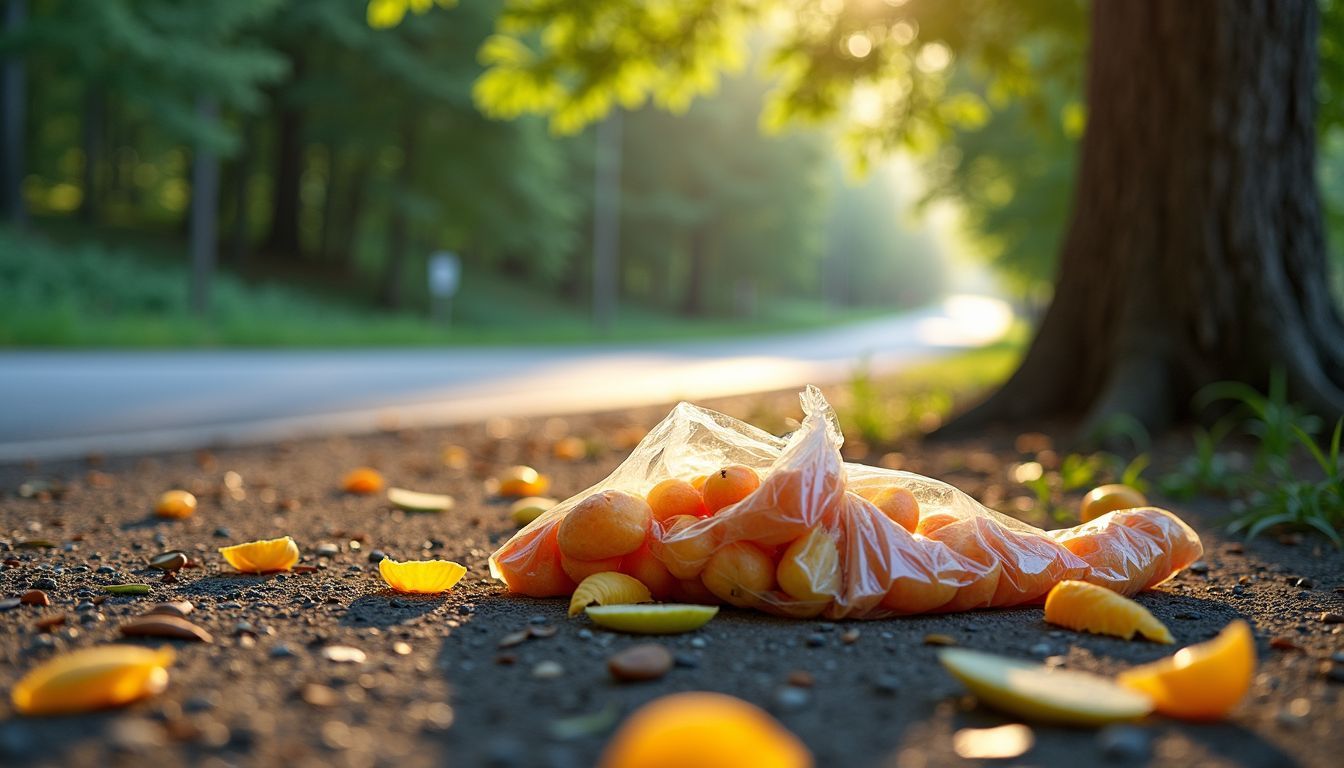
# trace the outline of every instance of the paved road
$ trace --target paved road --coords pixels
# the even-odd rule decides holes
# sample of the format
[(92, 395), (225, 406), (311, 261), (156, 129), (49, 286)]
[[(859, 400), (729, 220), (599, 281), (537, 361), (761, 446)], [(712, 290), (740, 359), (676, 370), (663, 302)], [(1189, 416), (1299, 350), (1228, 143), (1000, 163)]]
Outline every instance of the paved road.
[(957, 295), (929, 309), (840, 327), (777, 336), (623, 346), (609, 345), (465, 349), (119, 351), (21, 351), (0, 354), (0, 462), (80, 456), (92, 452), (140, 452), (285, 439), (309, 435), (366, 432), (393, 424), (450, 424), (495, 415), (515, 416), (600, 410), (845, 380), (864, 358), (878, 372), (955, 349), (982, 345), (1000, 337), (1011, 322), (1011, 311), (997, 299)]

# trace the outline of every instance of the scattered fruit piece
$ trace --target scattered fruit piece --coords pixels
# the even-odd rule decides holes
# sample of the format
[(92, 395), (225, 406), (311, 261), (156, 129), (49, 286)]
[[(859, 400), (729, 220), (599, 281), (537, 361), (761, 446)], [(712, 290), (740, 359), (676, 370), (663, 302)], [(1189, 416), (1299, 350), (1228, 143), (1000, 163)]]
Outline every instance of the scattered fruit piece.
[(762, 595), (771, 591), (775, 585), (775, 566), (770, 557), (758, 547), (748, 542), (736, 542), (723, 546), (711, 556), (701, 576), (701, 580), (711, 593), (726, 602), (739, 607), (750, 607), (759, 604)]
[(382, 490), (384, 486), (384, 479), (378, 471), (368, 467), (359, 467), (346, 474), (342, 481), (342, 488), (345, 492), (360, 495), (368, 495), (376, 493)]
[(183, 618), (164, 614), (149, 614), (134, 619), (118, 627), (121, 634), (128, 637), (161, 637), (209, 643), (213, 643), (213, 636), (203, 628)]
[(576, 588), (571, 598), (568, 614), (572, 617), (577, 615), (591, 604), (608, 605), (646, 603), (652, 600), (651, 592), (644, 584), (627, 575), (615, 572), (603, 572), (586, 577)]
[(600, 768), (734, 768), (742, 766), (757, 768), (811, 768), (814, 760), (801, 741), (761, 709), (737, 698), (718, 693), (689, 692), (668, 695), (646, 704), (628, 718), (609, 743), (598, 764)]
[(406, 511), (417, 512), (443, 512), (452, 509), (455, 503), (454, 498), (448, 495), (419, 492), (401, 488), (393, 487), (387, 489), (387, 499), (393, 506)]
[(20, 597), (21, 604), (43, 606), (49, 606), (51, 602), (50, 598), (46, 592), (38, 589), (30, 589), (22, 594)]
[(459, 563), (443, 560), (437, 560), (398, 562), (386, 557), (380, 561), (379, 568), (380, 574), (387, 584), (396, 591), (417, 594), (437, 594), (449, 590), (463, 578), (467, 569)]
[(761, 482), (758, 474), (752, 468), (741, 465), (730, 465), (711, 474), (706, 478), (702, 491), (705, 506), (708, 513), (712, 514), (745, 498), (758, 488)]
[(500, 496), (514, 498), (543, 495), (549, 488), (549, 479), (530, 466), (518, 465), (508, 468), (496, 478), (496, 493)]
[(465, 469), (468, 465), (470, 461), (470, 453), (462, 446), (454, 444), (444, 445), (442, 452), (442, 456), (443, 464), (450, 469), (459, 470)]
[(776, 578), (781, 589), (791, 597), (798, 601), (817, 604), (817, 613), (840, 594), (841, 580), (839, 552), (835, 536), (819, 526), (791, 543), (782, 556), (776, 570)]
[(532, 496), (515, 500), (510, 507), (510, 516), (515, 525), (521, 527), (530, 524), (557, 503), (555, 499), (544, 497)]
[(558, 439), (552, 446), (552, 453), (555, 458), (566, 461), (579, 461), (587, 457), (587, 446), (583, 439), (576, 436), (569, 436)]
[(1122, 672), (1116, 678), (1121, 685), (1149, 696), (1154, 700), (1158, 712), (1174, 717), (1195, 720), (1210, 720), (1222, 718), (1235, 707), (1249, 689), (1255, 672), (1256, 658), (1251, 629), (1245, 621), (1238, 620), (1231, 623), (1211, 640), (1184, 648), (1169, 657)]
[(706, 516), (708, 512), (700, 492), (688, 482), (675, 478), (670, 478), (659, 483), (652, 488), (646, 496), (655, 520), (662, 522), (681, 515), (700, 517)]
[(1083, 497), (1080, 508), (1080, 519), (1084, 524), (1112, 511), (1145, 507), (1149, 505), (1148, 499), (1139, 491), (1129, 486), (1121, 484), (1106, 484), (1093, 489)]
[(960, 648), (947, 648), (938, 653), (940, 663), (986, 704), (1011, 714), (1038, 721), (1068, 725), (1089, 726), (1139, 718), (1153, 710), (1153, 703), (1148, 696), (1131, 690), (1103, 677), (1087, 673), (1061, 669)]
[(184, 519), (191, 516), (197, 509), (197, 498), (191, 493), (184, 490), (170, 490), (160, 495), (154, 509), (156, 516), (174, 519)]
[(77, 713), (124, 705), (144, 697), (162, 692), (168, 684), (167, 667), (173, 662), (174, 654), (168, 647), (157, 650), (127, 645), (107, 645), (77, 651), (56, 657), (36, 667), (16, 683), (11, 692), (11, 699), (17, 712), (26, 715), (53, 715)]
[(569, 511), (559, 525), (558, 540), (560, 551), (570, 558), (590, 561), (622, 556), (636, 550), (645, 540), (651, 526), (652, 512), (643, 497), (620, 491), (608, 490), (592, 494)]
[(920, 506), (912, 492), (902, 486), (881, 486), (862, 489), (856, 492), (875, 506), (887, 517), (910, 532), (915, 531), (919, 521)]
[(290, 570), (299, 560), (299, 549), (291, 537), (286, 536), (276, 539), (254, 541), (222, 548), (218, 550), (227, 562), (241, 573), (261, 573)]
[(584, 611), (594, 623), (609, 629), (638, 634), (672, 634), (688, 632), (700, 628), (718, 613), (718, 606), (682, 604), (657, 604), (653, 605), (622, 605), (590, 606)]
[(1141, 605), (1104, 587), (1080, 581), (1066, 580), (1056, 585), (1047, 596), (1044, 611), (1045, 621), (1071, 629), (1119, 637), (1129, 640), (1137, 633), (1154, 642), (1169, 644), (1175, 642), (1167, 627)]
[(655, 643), (645, 643), (632, 646), (609, 657), (607, 663), (608, 671), (616, 681), (630, 682), (654, 680), (661, 678), (672, 668), (674, 661), (672, 653), (663, 645)]

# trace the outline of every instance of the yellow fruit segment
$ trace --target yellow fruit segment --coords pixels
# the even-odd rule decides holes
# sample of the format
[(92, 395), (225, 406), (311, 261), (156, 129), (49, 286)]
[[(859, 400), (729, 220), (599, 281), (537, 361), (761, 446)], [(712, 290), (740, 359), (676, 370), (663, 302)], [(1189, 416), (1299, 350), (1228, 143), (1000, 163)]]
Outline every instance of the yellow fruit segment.
[(1123, 686), (1151, 697), (1160, 713), (1179, 718), (1197, 720), (1212, 720), (1222, 718), (1236, 706), (1248, 691), (1255, 673), (1256, 659), (1253, 636), (1248, 623), (1239, 620), (1230, 624), (1211, 640), (1184, 648), (1169, 657), (1119, 673), (1116, 680)]
[(247, 573), (260, 573), (290, 570), (299, 561), (299, 549), (291, 537), (287, 536), (276, 539), (256, 541), (220, 548), (219, 552), (229, 564), (239, 571)]
[(419, 492), (401, 488), (393, 487), (387, 489), (387, 496), (389, 503), (402, 510), (418, 512), (442, 512), (452, 509), (455, 502), (453, 498), (447, 495)]
[(1053, 668), (966, 649), (948, 648), (938, 653), (940, 663), (987, 705), (1011, 714), (1035, 721), (1068, 725), (1090, 726), (1139, 718), (1153, 710), (1153, 703), (1148, 696), (1117, 684), (1106, 678), (1087, 673)]
[(1175, 642), (1166, 626), (1145, 608), (1132, 600), (1103, 587), (1081, 581), (1065, 580), (1056, 585), (1047, 596), (1044, 611), (1046, 621), (1070, 629), (1131, 639), (1137, 633), (1152, 641), (1169, 644)]
[(157, 650), (127, 645), (108, 645), (73, 652), (52, 659), (32, 670), (15, 684), (11, 692), (11, 699), (16, 710), (23, 715), (49, 715), (70, 714), (123, 705), (163, 691), (168, 683), (167, 667), (173, 662), (174, 654), (168, 647)]
[(783, 591), (796, 600), (807, 602), (826, 603), (840, 594), (841, 578), (839, 550), (834, 536), (821, 528), (815, 528), (806, 535), (795, 540), (785, 551), (776, 570), (776, 580)]
[(599, 768), (779, 768), (812, 768), (813, 758), (804, 744), (770, 715), (750, 703), (723, 694), (703, 692), (689, 692), (668, 695), (648, 703), (629, 717), (611, 740), (598, 764)]
[(650, 591), (645, 585), (633, 577), (613, 571), (607, 571), (593, 574), (583, 579), (576, 588), (571, 598), (568, 614), (572, 617), (577, 615), (590, 605), (615, 605), (651, 602), (652, 598)]
[(590, 606), (585, 611), (589, 619), (600, 626), (619, 631), (640, 634), (673, 634), (687, 632), (700, 628), (718, 613), (718, 606), (683, 604), (659, 604), (655, 605), (626, 605)]
[(510, 507), (510, 516), (515, 525), (520, 527), (530, 524), (557, 503), (555, 499), (544, 497), (531, 496), (516, 500)]
[(379, 564), (380, 574), (389, 586), (400, 592), (420, 594), (436, 594), (449, 590), (461, 580), (466, 572), (466, 568), (460, 564), (452, 561), (439, 560), (400, 562), (385, 558)]

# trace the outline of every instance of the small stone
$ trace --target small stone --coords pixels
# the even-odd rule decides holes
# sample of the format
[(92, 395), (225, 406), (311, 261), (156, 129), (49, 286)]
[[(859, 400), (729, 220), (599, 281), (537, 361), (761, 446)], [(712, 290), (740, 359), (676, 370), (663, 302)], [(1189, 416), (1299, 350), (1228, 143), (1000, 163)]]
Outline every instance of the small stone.
[(77, 604), (76, 609), (77, 612), (85, 612), (94, 610), (96, 606), (93, 602), (86, 600)]
[(178, 570), (186, 566), (188, 562), (188, 558), (186, 554), (180, 551), (169, 551), (152, 558), (149, 562), (149, 567), (169, 572)]
[(590, 640), (595, 636), (590, 629), (584, 628), (578, 631), (577, 635), (579, 639), (584, 640)]
[(321, 652), (323, 658), (336, 663), (350, 663), (361, 664), (365, 662), (367, 657), (364, 651), (351, 646), (337, 645), (333, 645), (324, 647)]
[(808, 647), (820, 647), (826, 644), (826, 640), (825, 636), (819, 633), (814, 633), (809, 635), (808, 635), (805, 641)]
[(314, 551), (320, 557), (332, 557), (340, 553), (340, 549), (336, 544), (329, 542), (323, 542), (318, 544)]
[(800, 710), (808, 705), (811, 697), (807, 690), (802, 688), (786, 685), (778, 689), (775, 696), (775, 704), (780, 709), (786, 711)]
[(681, 668), (698, 668), (701, 662), (697, 656), (683, 652), (674, 654), (674, 665)]
[(1190, 572), (1201, 575), (1209, 573), (1209, 565), (1204, 561), (1200, 560), (1193, 563), (1189, 566)]
[(698, 649), (703, 649), (707, 647), (708, 643), (703, 637), (695, 637), (690, 640), (691, 647)]
[(1344, 623), (1344, 614), (1329, 612), (1322, 612), (1319, 616), (1319, 622), (1330, 625)]
[(860, 638), (860, 630), (856, 628), (849, 628), (841, 635), (841, 639), (844, 644), (849, 645), (854, 644)]
[(644, 643), (632, 646), (609, 657), (607, 661), (608, 670), (614, 679), (624, 682), (654, 680), (661, 678), (671, 669), (674, 663), (674, 657), (666, 647), (657, 643)]
[(548, 623), (549, 619), (544, 615), (534, 615), (529, 618), (529, 623), (533, 625), (540, 625)]
[(1052, 655), (1054, 649), (1047, 643), (1038, 643), (1031, 646), (1028, 650), (1028, 652), (1034, 655), (1043, 656), (1041, 657)]
[(96, 574), (105, 575), (117, 574), (117, 569), (110, 566), (104, 565), (97, 568), (95, 572)]
[(313, 683), (307, 683), (299, 691), (299, 696), (305, 703), (318, 708), (328, 708), (338, 705), (342, 700), (341, 694), (329, 686)]
[(528, 631), (531, 636), (537, 638), (547, 638), (552, 637), (558, 633), (558, 627), (554, 625), (543, 625), (537, 626), (535, 625), (530, 627)]
[(924, 645), (937, 646), (954, 646), (957, 644), (955, 639), (949, 635), (938, 633), (932, 633), (924, 635), (923, 642)]
[(1284, 708), (1277, 713), (1276, 719), (1282, 726), (1292, 729), (1299, 729), (1306, 725), (1306, 719), (1310, 715), (1312, 708), (1310, 700), (1306, 698), (1300, 697), (1294, 699)]
[(45, 577), (35, 580), (31, 585), (30, 589), (43, 590), (54, 590), (58, 588), (58, 584), (54, 579)]
[(899, 679), (894, 675), (882, 673), (878, 675), (874, 680), (874, 691), (879, 694), (888, 696), (897, 694), (900, 689)]
[(1301, 646), (1290, 638), (1280, 637), (1273, 637), (1269, 643), (1270, 647), (1276, 650), (1290, 651), (1297, 650), (1303, 650)]
[(273, 658), (285, 658), (294, 656), (295, 652), (289, 645), (283, 642), (278, 642), (269, 649), (269, 656)]
[(176, 616), (180, 618), (184, 618), (191, 613), (195, 608), (194, 604), (189, 601), (178, 601), (164, 602), (155, 605), (148, 610), (146, 614), (159, 614)]
[(538, 663), (533, 667), (531, 673), (534, 678), (541, 679), (553, 679), (561, 677), (564, 673), (564, 669), (558, 662), (547, 660)]
[(497, 642), (497, 647), (502, 648), (508, 648), (516, 646), (526, 641), (531, 636), (529, 631), (525, 630), (521, 630), (506, 634)]
[(184, 710), (190, 712), (198, 712), (207, 711), (215, 708), (218, 704), (218, 696), (212, 692), (202, 693), (190, 697), (184, 701), (183, 706)]
[(1292, 585), (1301, 589), (1309, 590), (1315, 588), (1315, 582), (1311, 579), (1306, 577), (1302, 577), (1294, 580)]
[(398, 641), (393, 644), (392, 649), (395, 654), (402, 656), (409, 655), (412, 651), (412, 647), (409, 643)]
[(472, 615), (475, 611), (475, 606), (471, 604), (458, 605), (457, 612), (460, 615)]
[(217, 538), (230, 538), (232, 535), (230, 529), (226, 527), (218, 527), (213, 531), (213, 536)]
[(46, 592), (36, 589), (25, 592), (20, 598), (20, 603), (27, 605), (48, 606), (52, 603)]
[(1147, 730), (1136, 726), (1113, 724), (1102, 728), (1097, 737), (1100, 748), (1104, 756), (1114, 761), (1135, 762), (1147, 760), (1151, 751), (1152, 737)]
[(10, 598), (0, 599), (0, 611), (7, 611), (16, 608), (22, 604), (22, 598), (12, 597)]
[(156, 750), (164, 744), (167, 733), (160, 724), (144, 718), (120, 718), (113, 721), (110, 728), (109, 738), (114, 747), (120, 750), (132, 752), (144, 752)]
[(369, 552), (367, 558), (370, 563), (381, 563), (382, 560), (388, 557), (385, 553), (380, 550), (374, 549)]
[(787, 684), (791, 686), (806, 688), (812, 687), (815, 683), (815, 679), (812, 674), (804, 670), (795, 670), (790, 672), (786, 680)]

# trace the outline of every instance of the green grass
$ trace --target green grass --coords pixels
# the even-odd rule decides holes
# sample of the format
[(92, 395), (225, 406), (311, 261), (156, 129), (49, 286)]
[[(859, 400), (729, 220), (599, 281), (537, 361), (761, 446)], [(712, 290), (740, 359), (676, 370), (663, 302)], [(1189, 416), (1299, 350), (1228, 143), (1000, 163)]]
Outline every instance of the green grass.
[(468, 272), (454, 306), (452, 328), (436, 325), (420, 314), (387, 312), (276, 282), (248, 282), (221, 270), (214, 283), (210, 316), (201, 318), (188, 309), (188, 273), (187, 265), (130, 247), (108, 247), (87, 240), (58, 244), (0, 229), (0, 286), (4, 286), (4, 301), (0, 305), (0, 346), (104, 347), (285, 346), (473, 345), (518, 343), (553, 344), (595, 341), (637, 341), (756, 334), (829, 325), (883, 314), (880, 309), (836, 310), (818, 302), (771, 300), (767, 314), (753, 319), (690, 319), (637, 307), (622, 307), (615, 327), (605, 337), (596, 334), (586, 309), (532, 286), (485, 273)]

